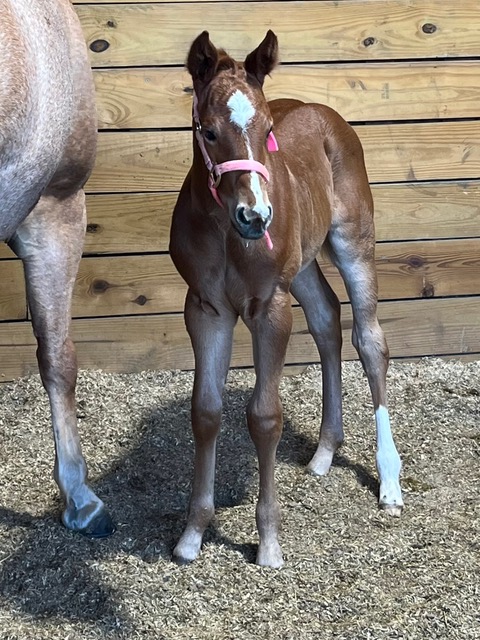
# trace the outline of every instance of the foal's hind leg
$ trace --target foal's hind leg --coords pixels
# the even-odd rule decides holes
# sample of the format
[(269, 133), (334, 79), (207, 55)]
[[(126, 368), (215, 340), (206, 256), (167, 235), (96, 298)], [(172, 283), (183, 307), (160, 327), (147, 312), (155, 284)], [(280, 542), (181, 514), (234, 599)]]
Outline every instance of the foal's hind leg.
[(341, 375), (341, 352), (342, 338), (340, 320), (340, 305), (337, 297), (321, 272), (316, 259), (296, 276), (291, 285), (291, 291), (304, 310), (309, 330), (315, 341), (321, 358), (323, 396), (322, 419), (318, 448), (308, 466), (309, 470), (318, 475), (325, 475), (330, 467), (334, 453), (343, 442)]
[(69, 336), (72, 291), (81, 255), (85, 230), (85, 194), (81, 191), (62, 200), (49, 196), (44, 196), (19, 228), (9, 244), (23, 261), (33, 328), (38, 343), (37, 356), (42, 381), (50, 400), (56, 452), (54, 476), (67, 504), (62, 518), (66, 527), (93, 537), (102, 537), (112, 534), (115, 528), (102, 502), (87, 485), (87, 468), (81, 450), (77, 426), (75, 398), (77, 367), (74, 345)]
[(388, 347), (377, 317), (377, 278), (374, 260), (374, 231), (372, 218), (366, 215), (361, 221), (362, 234), (350, 235), (353, 224), (335, 225), (329, 233), (331, 256), (344, 279), (352, 306), (353, 316), (353, 324), (352, 339), (366, 373), (371, 391), (375, 412), (377, 439), (377, 447), (376, 460), (380, 481), (379, 506), (393, 516), (400, 516), (403, 506), (403, 501), (399, 480), (401, 461), (392, 436), (386, 396), (386, 376), (389, 360)]

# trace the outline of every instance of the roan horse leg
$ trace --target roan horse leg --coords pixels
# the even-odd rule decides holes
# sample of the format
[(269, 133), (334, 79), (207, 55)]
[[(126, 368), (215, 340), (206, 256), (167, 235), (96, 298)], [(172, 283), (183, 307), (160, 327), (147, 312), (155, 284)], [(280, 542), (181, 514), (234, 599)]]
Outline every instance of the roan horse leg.
[(173, 552), (174, 559), (181, 564), (194, 561), (200, 551), (204, 532), (214, 516), (214, 497), (216, 442), (221, 423), (222, 411), (222, 395), (230, 362), (234, 327), (237, 320), (237, 315), (225, 308), (215, 310), (207, 303), (203, 302), (189, 290), (185, 305), (185, 321), (191, 340), (195, 356), (195, 375), (192, 399), (192, 426), (195, 442), (194, 476), (187, 525)]
[(34, 331), (38, 343), (37, 356), (42, 381), (50, 400), (56, 452), (54, 477), (67, 504), (62, 517), (66, 527), (92, 537), (102, 537), (112, 534), (115, 528), (102, 502), (87, 485), (87, 468), (81, 450), (77, 427), (75, 400), (75, 390), (77, 367), (74, 345), (69, 336), (72, 291), (81, 255), (85, 230), (85, 197), (83, 191), (78, 192), (61, 200), (51, 196), (42, 196), (35, 208), (20, 226), (9, 244), (24, 263), (28, 299)]
[(309, 330), (315, 341), (320, 355), (322, 371), (322, 420), (318, 448), (308, 466), (309, 470), (317, 475), (324, 475), (329, 471), (335, 451), (339, 448), (343, 441), (341, 371), (341, 355), (342, 337), (340, 321), (340, 305), (337, 297), (323, 275), (315, 260), (294, 278), (291, 287), (291, 292), (303, 308)]
[(277, 448), (283, 428), (283, 412), (278, 390), (283, 368), (286, 350), (292, 327), (291, 303), (288, 295), (277, 293), (268, 309), (261, 311), (252, 318), (243, 318), (252, 334), (256, 381), (254, 391), (247, 408), (247, 419), (249, 431), (256, 448), (259, 465), (259, 493), (256, 510), (256, 519), (259, 536), (259, 544), (256, 560), (257, 565), (277, 568), (283, 565), (283, 558), (278, 539), (280, 523), (280, 509), (276, 495), (274, 472)]
[(369, 242), (359, 243), (356, 238), (348, 238), (349, 224), (342, 228), (340, 224), (330, 231), (329, 238), (332, 259), (339, 270), (345, 283), (352, 307), (353, 315), (352, 341), (358, 353), (367, 376), (372, 395), (375, 413), (377, 438), (376, 462), (380, 480), (379, 506), (392, 516), (400, 516), (403, 506), (403, 502), (399, 479), (401, 468), (401, 461), (394, 442), (391, 430), (386, 395), (386, 376), (389, 360), (388, 347), (377, 317), (377, 277), (374, 260), (373, 221), (370, 233), (364, 235), (370, 237)]

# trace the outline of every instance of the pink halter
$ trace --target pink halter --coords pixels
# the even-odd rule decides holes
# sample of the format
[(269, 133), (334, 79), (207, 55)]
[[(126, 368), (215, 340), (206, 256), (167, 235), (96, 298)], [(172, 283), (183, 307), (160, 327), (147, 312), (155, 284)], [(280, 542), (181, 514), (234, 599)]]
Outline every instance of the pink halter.
[[(219, 196), (217, 189), (223, 173), (239, 170), (244, 171), (254, 171), (259, 174), (268, 182), (270, 177), (267, 169), (264, 165), (257, 161), (244, 159), (228, 161), (218, 164), (214, 164), (208, 154), (202, 134), (202, 128), (199, 117), (198, 110), (198, 100), (195, 93), (193, 95), (193, 115), (196, 139), (204, 159), (205, 164), (209, 173), (208, 185), (213, 197), (219, 206), (225, 208)], [(272, 130), (267, 137), (267, 150), (270, 152), (278, 151), (279, 147)], [(267, 229), (265, 232), (265, 238), (269, 249), (273, 250), (273, 244)]]

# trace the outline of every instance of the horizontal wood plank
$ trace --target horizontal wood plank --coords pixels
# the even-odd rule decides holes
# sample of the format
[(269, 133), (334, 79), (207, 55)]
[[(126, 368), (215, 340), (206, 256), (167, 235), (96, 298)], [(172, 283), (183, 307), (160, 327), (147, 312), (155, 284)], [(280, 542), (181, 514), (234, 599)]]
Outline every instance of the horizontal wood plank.
[[(366, 164), (370, 181), (374, 183), (440, 179), (473, 179), (480, 176), (480, 121), (370, 125), (355, 127), (364, 148)], [(87, 185), (87, 190), (91, 192), (170, 191), (179, 189), (191, 164), (192, 155), (191, 131), (129, 132), (110, 132), (100, 133), (96, 167)]]
[[(374, 185), (372, 189), (375, 203), (376, 235), (378, 241), (455, 238), (480, 236), (480, 181), (457, 183), (411, 183), (395, 185)], [(134, 253), (168, 251), (171, 216), (178, 193), (166, 193), (112, 194), (94, 194), (87, 197), (88, 223), (84, 253), (91, 254), (114, 253)]]
[[(169, 255), (155, 255), (86, 258), (82, 260), (74, 292), (73, 317), (127, 315), (178, 312), (183, 310), (186, 286), (176, 270)], [(480, 239), (465, 240), (389, 243), (377, 244), (376, 260), (379, 283), (379, 300), (431, 297), (443, 297), (455, 295), (480, 295)], [(343, 282), (337, 271), (330, 263), (322, 261), (322, 270), (342, 302), (347, 300)]]
[(480, 42), (477, 28), (478, 0), (449, 3), (436, 0), (379, 0), (361, 3), (357, 0), (327, 1), (297, 1), (291, 2), (214, 3), (209, 11), (204, 3), (165, 3), (76, 5), (88, 46), (92, 65), (97, 67), (183, 64), (192, 40), (204, 29), (209, 29), (213, 43), (227, 48), (234, 57), (241, 59), (258, 45), (269, 27), (279, 36), (281, 61), (286, 62), (397, 59), (480, 56)]
[[(119, 0), (71, 0), (73, 5), (85, 5), (108, 4), (119, 4)], [(128, 4), (145, 4), (148, 0), (127, 0)], [(205, 2), (212, 3), (219, 2), (223, 2), (226, 0), (195, 0), (195, 2)], [(192, 0), (171, 0), (172, 2), (177, 3), (188, 2), (192, 2)], [(245, 0), (227, 0), (230, 2), (245, 2)], [(322, 1), (328, 1), (326, 0), (319, 0)], [(153, 0), (156, 2), (157, 0)]]
[[(193, 359), (190, 343), (181, 314), (169, 315), (79, 320), (73, 321), (73, 334), (76, 344), (80, 368), (128, 373), (150, 369), (193, 369)], [(480, 297), (470, 298), (429, 300), (402, 302), (387, 302), (379, 304), (379, 317), (386, 334), (392, 357), (413, 357), (440, 354), (480, 353)], [(35, 344), (29, 323), (0, 323), (0, 379), (5, 381), (37, 371), (35, 356)], [(294, 326), (287, 354), (287, 362), (294, 364), (317, 361), (314, 343), (307, 330), (301, 310), (297, 307), (294, 311)], [(239, 324), (235, 332), (232, 366), (250, 366), (252, 361), (249, 333), (243, 324)], [(350, 309), (345, 306), (343, 314), (344, 359), (353, 359), (357, 356), (350, 343), (352, 319)]]
[(85, 253), (137, 253), (163, 251), (168, 251), (171, 216), (179, 193), (104, 194), (87, 195), (87, 213), (88, 221), (85, 242)]
[(18, 260), (4, 260), (0, 262), (0, 321), (27, 319), (27, 311), (25, 284), (22, 263)]
[(90, 258), (82, 258), (74, 290), (72, 316), (79, 317), (125, 315), (179, 312), (183, 310), (186, 287), (176, 270), (168, 254), (156, 255)]
[[(268, 99), (285, 97), (327, 104), (336, 110), (348, 121), (372, 121), (453, 118), (473, 118), (479, 116), (480, 90), (480, 76), (477, 62), (421, 62), (415, 63), (365, 64), (281, 66), (265, 82), (265, 93)], [(151, 128), (175, 128), (191, 126), (191, 96), (192, 82), (187, 72), (178, 68), (97, 69), (94, 74), (97, 93), (97, 106), (100, 128), (114, 129)]]
[(480, 237), (480, 181), (472, 181), (445, 183), (410, 183), (394, 185), (373, 185), (372, 190), (375, 207), (375, 224), (377, 241)]
[(15, 254), (14, 253), (8, 246), (8, 245), (3, 242), (0, 242), (0, 259), (9, 258), (15, 258)]

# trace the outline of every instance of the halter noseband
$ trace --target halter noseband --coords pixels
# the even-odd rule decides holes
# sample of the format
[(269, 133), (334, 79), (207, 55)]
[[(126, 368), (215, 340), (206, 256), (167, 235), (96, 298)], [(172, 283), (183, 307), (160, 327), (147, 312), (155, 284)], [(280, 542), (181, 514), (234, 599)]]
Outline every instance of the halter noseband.
[[(206, 166), (209, 173), (208, 184), (210, 190), (213, 197), (219, 206), (225, 208), (219, 196), (217, 189), (220, 183), (222, 174), (233, 171), (253, 171), (260, 174), (267, 183), (270, 177), (267, 168), (260, 162), (253, 160), (244, 159), (228, 161), (218, 164), (213, 163), (209, 155), (201, 132), (202, 128), (198, 111), (198, 100), (195, 93), (193, 95), (193, 117), (195, 128), (196, 139), (202, 154)], [(278, 151), (279, 147), (272, 130), (270, 132), (267, 138), (267, 150), (270, 152)], [(265, 238), (269, 249), (272, 250), (273, 246), (268, 230), (265, 230)]]

